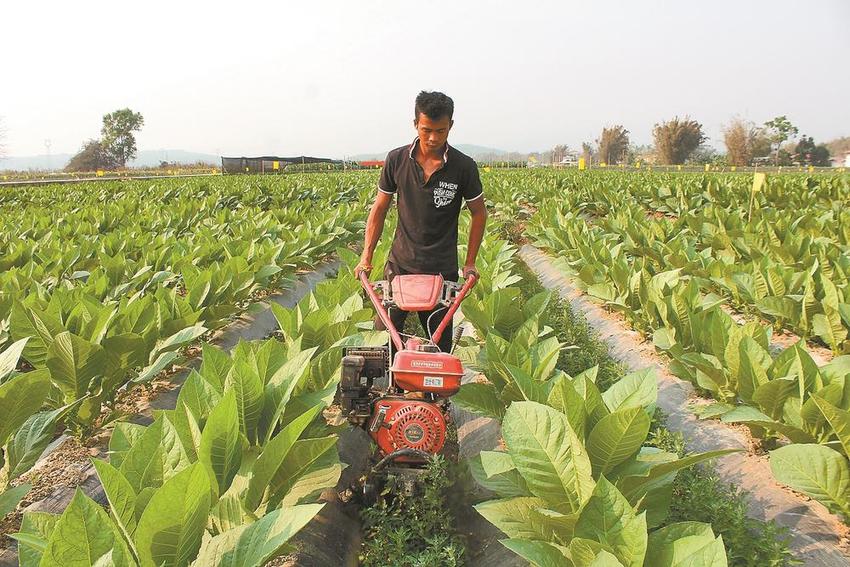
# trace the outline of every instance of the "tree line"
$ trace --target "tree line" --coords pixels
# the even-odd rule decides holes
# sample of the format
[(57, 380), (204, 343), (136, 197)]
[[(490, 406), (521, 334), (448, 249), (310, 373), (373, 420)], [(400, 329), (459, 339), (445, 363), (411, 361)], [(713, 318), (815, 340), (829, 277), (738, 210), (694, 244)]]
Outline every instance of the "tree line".
[[(589, 163), (613, 165), (638, 161), (649, 161), (663, 165), (679, 165), (689, 163), (710, 163), (740, 166), (748, 166), (761, 164), (829, 166), (831, 155), (850, 150), (850, 138), (841, 138), (827, 144), (815, 142), (812, 136), (798, 136), (800, 130), (785, 116), (778, 116), (758, 126), (751, 122), (736, 117), (723, 127), (723, 139), (726, 149), (724, 155), (705, 145), (707, 138), (702, 124), (688, 116), (678, 117), (655, 124), (652, 131), (653, 146), (635, 146), (630, 143), (629, 132), (622, 124), (604, 127), (599, 137), (593, 142), (582, 143), (581, 156)], [(551, 152), (551, 162), (558, 163), (572, 153), (566, 145), (556, 145)]]

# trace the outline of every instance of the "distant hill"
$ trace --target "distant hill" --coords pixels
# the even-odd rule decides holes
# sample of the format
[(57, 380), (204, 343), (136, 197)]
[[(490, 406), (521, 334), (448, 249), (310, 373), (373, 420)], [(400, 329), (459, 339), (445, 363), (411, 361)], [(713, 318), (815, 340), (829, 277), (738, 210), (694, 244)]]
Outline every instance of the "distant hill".
[[(156, 150), (139, 150), (136, 159), (127, 164), (132, 167), (158, 167), (161, 161), (180, 164), (193, 164), (199, 162), (220, 165), (220, 156), (183, 150), (164, 149)], [(47, 169), (58, 170), (63, 169), (71, 159), (72, 154), (54, 154), (49, 157), (45, 154), (32, 156), (10, 156), (0, 160), (0, 171), (5, 170), (23, 171), (32, 170), (43, 170)]]
[[(469, 144), (451, 144), (451, 145), (474, 159), (479, 160), (493, 159), (507, 155), (511, 152), (499, 149)], [(385, 159), (387, 152), (380, 153), (372, 153), (349, 156), (349, 159), (355, 161), (362, 161), (381, 160)]]

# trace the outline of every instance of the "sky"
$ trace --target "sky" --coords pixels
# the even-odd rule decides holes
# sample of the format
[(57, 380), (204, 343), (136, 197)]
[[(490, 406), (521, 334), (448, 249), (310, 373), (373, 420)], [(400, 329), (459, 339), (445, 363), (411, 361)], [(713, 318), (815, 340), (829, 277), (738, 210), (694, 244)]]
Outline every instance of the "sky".
[(712, 145), (722, 150), (722, 127), (735, 116), (761, 123), (783, 113), (804, 133), (822, 141), (850, 134), (850, 0), (768, 0), (552, 2), (466, 1), (401, 1), (204, 2), (155, 0), (146, 2), (5, 2), (0, 45), (0, 115), (5, 132), (5, 154), (12, 156), (44, 154), (47, 139), (54, 154), (76, 152), (85, 140), (98, 137), (103, 114), (125, 106), (142, 113), (146, 122), (136, 138), (139, 150), (178, 149), (222, 155), (312, 155), (333, 157), (387, 151), (413, 139), (413, 101), (419, 90), (441, 90), (455, 100), (455, 124), (449, 142), (481, 145), (512, 151), (546, 150), (559, 143), (576, 148), (599, 137), (603, 125), (623, 124), (636, 144), (650, 144), (653, 123), (686, 114), (702, 123)]

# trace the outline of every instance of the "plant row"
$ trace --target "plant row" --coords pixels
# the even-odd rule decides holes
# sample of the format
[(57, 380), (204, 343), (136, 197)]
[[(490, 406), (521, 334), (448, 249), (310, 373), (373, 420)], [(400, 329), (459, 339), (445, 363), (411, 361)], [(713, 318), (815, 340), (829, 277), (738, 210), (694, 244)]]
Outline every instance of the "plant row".
[[(336, 430), (328, 425), (322, 412), (334, 400), (343, 345), (384, 343), (387, 334), (360, 330), (372, 316), (357, 291), (357, 283), (347, 266), (336, 279), (322, 283), (293, 309), (274, 308), (282, 339), (238, 343), (231, 355), (204, 345), (201, 368), (191, 372), (180, 390), (175, 409), (158, 412), (148, 427), (121, 421), (115, 425), (109, 443), (109, 461), (93, 460), (109, 504), (106, 511), (79, 490), (61, 516), (27, 511), (17, 535), (21, 567), (74, 564), (260, 566), (274, 556), (292, 550), (285, 543), (320, 511), (323, 505), (316, 502), (322, 490), (336, 485), (343, 466), (338, 458)], [(357, 258), (341, 250), (351, 267)]]
[(475, 505), (477, 511), (508, 536), (501, 543), (534, 565), (588, 565), (660, 566), (689, 561), (694, 565), (726, 565), (726, 550), (709, 525), (691, 522), (661, 526), (668, 512), (676, 473), (688, 466), (727, 453), (722, 451), (683, 457), (649, 446), (648, 437), (657, 394), (655, 375), (648, 371), (626, 375), (602, 392), (597, 384), (599, 367), (594, 366), (572, 377), (559, 368), (560, 353), (571, 350), (548, 324), (553, 299), (550, 291), (523, 297), (513, 262), (514, 248), (504, 241), (490, 243), (482, 249), (483, 278), (463, 307), (464, 317), (474, 326), (478, 341), (466, 340), (458, 350), (468, 366), (480, 371), (487, 380), (464, 384), (452, 402), (468, 410), (500, 421), (505, 450), (483, 451), (468, 463), (476, 481), (498, 498)]
[[(540, 199), (530, 232), (542, 246), (558, 257), (557, 264), (586, 290), (626, 317), (634, 326), (652, 336), (657, 347), (671, 356), (670, 370), (721, 401), (703, 414), (748, 425), (757, 436), (777, 438), (791, 443), (772, 452), (771, 465), (778, 480), (813, 497), (847, 518), (848, 494), (845, 480), (850, 474), (847, 456), (850, 395), (845, 394), (850, 365), (847, 357), (839, 357), (819, 369), (801, 341), (774, 356), (770, 349), (771, 329), (757, 321), (740, 324), (724, 309), (724, 298), (710, 291), (718, 278), (705, 278), (692, 264), (713, 258), (713, 248), (686, 247), (687, 235), (679, 239), (660, 224), (642, 226), (637, 211), (621, 209), (607, 217), (589, 222), (550, 197)], [(847, 307), (841, 298), (848, 288), (841, 271), (817, 271), (829, 264), (816, 262), (818, 269), (806, 273), (802, 291), (790, 299), (801, 304), (800, 317), (807, 318), (825, 341), (835, 346), (843, 344), (846, 328), (839, 315)], [(612, 229), (625, 219), (635, 222), (622, 230)], [(754, 232), (773, 230), (768, 222)], [(846, 252), (842, 250), (840, 263), (846, 262)]]
[(327, 180), (324, 187), (302, 186), (302, 180), (280, 181), (270, 187), (222, 178), (211, 181), (164, 181), (149, 185), (136, 182), (20, 190), (0, 194), (0, 266), (0, 450), (0, 516), (7, 514), (25, 494), (27, 485), (12, 486), (14, 480), (27, 472), (59, 430), (66, 428), (81, 436), (117, 416), (114, 406), (120, 392), (144, 383), (182, 360), (180, 350), (237, 315), (257, 291), (286, 285), (298, 268), (313, 266), (340, 246), (354, 241), (364, 212), (355, 202), (364, 185), (339, 188), (340, 180)]

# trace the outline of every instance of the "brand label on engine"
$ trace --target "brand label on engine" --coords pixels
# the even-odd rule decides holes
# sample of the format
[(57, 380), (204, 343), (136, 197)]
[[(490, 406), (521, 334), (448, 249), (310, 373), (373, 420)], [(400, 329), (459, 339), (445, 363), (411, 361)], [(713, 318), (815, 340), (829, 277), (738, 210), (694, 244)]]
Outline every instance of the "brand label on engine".
[(439, 362), (424, 360), (414, 360), (410, 362), (410, 366), (416, 368), (443, 369), (443, 363)]
[(443, 377), (429, 376), (425, 376), (423, 380), (423, 386), (428, 387), (443, 387), (444, 383)]
[(416, 424), (412, 424), (405, 429), (404, 432), (405, 439), (412, 444), (417, 444), (423, 439), (424, 435), (424, 431), (421, 426)]

